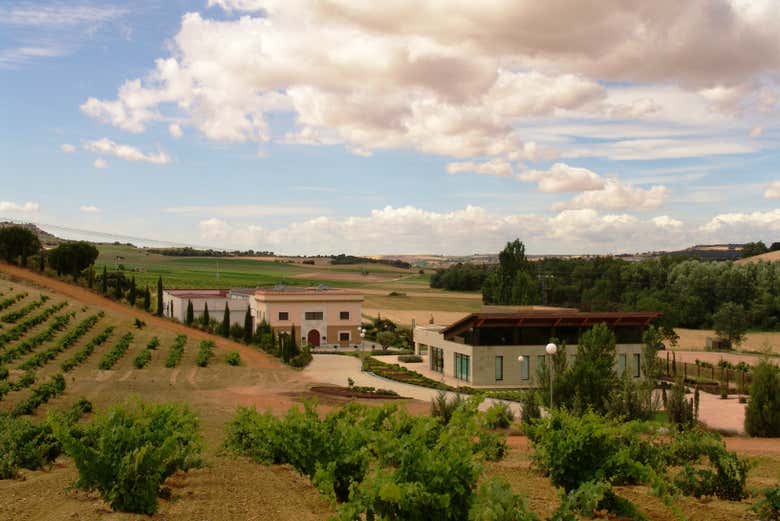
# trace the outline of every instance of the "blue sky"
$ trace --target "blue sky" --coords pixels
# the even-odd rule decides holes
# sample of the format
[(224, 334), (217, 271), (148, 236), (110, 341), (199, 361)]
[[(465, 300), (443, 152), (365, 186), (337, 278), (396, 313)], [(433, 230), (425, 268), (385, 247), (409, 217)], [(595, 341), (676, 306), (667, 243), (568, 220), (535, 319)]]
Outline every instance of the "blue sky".
[(379, 10), (353, 0), (282, 2), (274, 0), (146, 1), (127, 2), (0, 1), (0, 217), (179, 243), (234, 248), (269, 249), (285, 253), (465, 253), (495, 251), (505, 242), (519, 236), (533, 253), (633, 252), (711, 242), (775, 241), (780, 238), (778, 129), (779, 14), (776, 2), (694, 1), (682, 15), (671, 0), (641, 13), (609, 5), (580, 12), (579, 5), (557, 0), (540, 5), (499, 0), (479, 10), (469, 3), (389, 1)]

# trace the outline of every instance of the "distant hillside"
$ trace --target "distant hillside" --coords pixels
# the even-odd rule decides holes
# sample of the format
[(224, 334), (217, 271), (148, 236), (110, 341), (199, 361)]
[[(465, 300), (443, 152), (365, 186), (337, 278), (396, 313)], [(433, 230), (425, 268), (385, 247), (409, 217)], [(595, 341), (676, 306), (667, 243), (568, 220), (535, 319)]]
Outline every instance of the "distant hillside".
[(761, 262), (773, 262), (780, 261), (780, 251), (771, 251), (766, 253), (749, 257), (744, 259), (740, 259), (735, 262), (738, 264), (745, 264)]
[(7, 221), (0, 222), (0, 227), (19, 226), (33, 231), (38, 237), (41, 243), (45, 248), (50, 247), (54, 247), (66, 241), (41, 229), (33, 223), (18, 223)]

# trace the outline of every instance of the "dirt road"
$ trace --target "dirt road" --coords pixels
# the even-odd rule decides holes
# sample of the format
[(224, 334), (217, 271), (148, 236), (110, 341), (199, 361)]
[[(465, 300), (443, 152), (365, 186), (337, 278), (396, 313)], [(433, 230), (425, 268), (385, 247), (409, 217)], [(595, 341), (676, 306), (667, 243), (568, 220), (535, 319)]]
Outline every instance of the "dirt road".
[(284, 367), (281, 362), (267, 354), (242, 344), (188, 327), (186, 325), (153, 315), (107, 298), (85, 288), (64, 282), (37, 272), (0, 262), (0, 271), (11, 277), (49, 289), (75, 299), (84, 303), (125, 315), (131, 320), (136, 318), (156, 327), (163, 328), (178, 334), (183, 334), (194, 340), (214, 340), (218, 348), (228, 351), (238, 351), (241, 355), (242, 360), (250, 367), (270, 369), (279, 369)]

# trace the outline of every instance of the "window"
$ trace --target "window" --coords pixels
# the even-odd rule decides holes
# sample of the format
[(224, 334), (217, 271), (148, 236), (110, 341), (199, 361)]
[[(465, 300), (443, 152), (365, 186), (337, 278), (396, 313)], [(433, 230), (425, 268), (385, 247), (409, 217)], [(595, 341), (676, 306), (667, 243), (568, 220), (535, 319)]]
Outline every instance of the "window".
[(350, 318), (350, 312), (348, 311), (340, 311), (339, 316), (340, 320), (349, 320)]
[(279, 312), (278, 315), (278, 320), (282, 321), (286, 321), (289, 320), (289, 312)]
[(627, 362), (627, 355), (623, 353), (618, 355), (618, 376), (622, 376), (625, 374)]
[(305, 320), (323, 320), (323, 312), (319, 311), (320, 312), (305, 312), (304, 316)]
[(344, 342), (349, 342), (350, 340), (350, 333), (348, 332), (339, 332), (339, 341)]
[(634, 355), (633, 353), (633, 373), (635, 378), (639, 378), (641, 374), (640, 359), (640, 355), (639, 353), (635, 353)]
[(430, 366), (431, 370), (437, 372), (442, 373), (444, 364), (443, 359), (443, 349), (435, 347), (431, 347)]
[(503, 356), (496, 356), (495, 359), (495, 379), (498, 381), (503, 380)]
[(523, 380), (528, 380), (530, 377), (530, 358), (528, 355), (524, 355), (520, 363), (521, 367), (520, 368), (520, 378)]
[(460, 380), (469, 381), (470, 367), (470, 357), (459, 353), (455, 353), (455, 377)]

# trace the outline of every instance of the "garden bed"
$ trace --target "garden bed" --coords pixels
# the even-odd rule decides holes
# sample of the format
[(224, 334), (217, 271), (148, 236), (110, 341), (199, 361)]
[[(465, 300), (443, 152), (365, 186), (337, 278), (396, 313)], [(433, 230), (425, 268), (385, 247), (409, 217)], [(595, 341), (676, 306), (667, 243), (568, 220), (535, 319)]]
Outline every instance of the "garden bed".
[(334, 396), (365, 399), (407, 399), (401, 396), (394, 392), (382, 389), (366, 388), (354, 388), (335, 386), (316, 386), (309, 388), (312, 392)]

